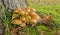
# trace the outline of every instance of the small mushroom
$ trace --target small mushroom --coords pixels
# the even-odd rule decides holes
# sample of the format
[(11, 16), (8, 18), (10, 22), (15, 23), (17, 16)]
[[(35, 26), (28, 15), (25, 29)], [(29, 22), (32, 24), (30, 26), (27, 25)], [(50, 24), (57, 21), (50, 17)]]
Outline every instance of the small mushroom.
[(22, 27), (26, 26), (26, 24), (27, 23), (23, 22), (19, 25)]
[(17, 24), (18, 25), (22, 23), (22, 21), (18, 19), (12, 21), (13, 24)]
[(19, 15), (17, 14), (13, 14), (12, 17), (12, 19), (14, 19)]
[(26, 22), (26, 18), (23, 16), (21, 16), (20, 19), (21, 21)]
[(34, 13), (32, 13), (31, 16), (31, 18), (33, 18), (37, 20), (39, 20), (39, 18), (40, 18), (38, 14)]

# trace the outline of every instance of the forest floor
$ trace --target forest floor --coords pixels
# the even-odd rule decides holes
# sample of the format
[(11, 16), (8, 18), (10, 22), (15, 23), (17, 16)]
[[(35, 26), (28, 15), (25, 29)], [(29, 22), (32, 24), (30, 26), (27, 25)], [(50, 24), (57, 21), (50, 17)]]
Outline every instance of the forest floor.
[[(19, 25), (18, 27), (20, 30), (19, 31), (21, 31), (20, 33), (22, 32), (22, 33), (26, 33), (26, 35), (59, 35), (59, 32), (60, 32), (60, 3), (56, 3), (56, 4), (48, 5), (43, 3), (43, 5), (41, 5), (40, 3), (36, 3), (29, 0), (28, 2), (30, 7), (34, 8), (36, 10), (38, 11), (38, 14), (40, 14), (40, 16), (45, 16), (45, 17), (48, 16), (50, 13), (53, 14), (52, 18), (53, 17), (53, 22), (57, 27), (50, 26), (53, 27), (52, 29), (46, 26), (41, 24), (37, 24), (35, 27), (24, 27), (20, 29)], [(10, 25), (9, 23), (9, 27), (8, 27), (8, 24), (10, 21), (9, 20), (11, 20), (11, 16), (12, 14), (11, 13), (8, 13), (8, 15), (6, 14), (3, 15), (6, 16), (6, 15), (8, 16), (7, 18), (6, 17), (4, 17), (5, 18), (4, 20), (6, 24), (6, 27), (9, 28), (7, 29), (8, 30), (8, 32), (10, 32), (10, 30), (9, 29), (12, 27), (12, 28), (15, 28), (13, 30), (15, 30), (16, 29), (16, 25), (13, 26), (13, 24)], [(4, 11), (4, 9), (3, 9), (4, 7), (2, 6), (2, 9)], [(9, 18), (7, 19), (7, 18)], [(21, 30), (21, 29), (23, 29)], [(23, 31), (22, 31), (23, 30)], [(7, 33), (6, 33), (7, 34)], [(9, 33), (8, 34), (9, 34)]]

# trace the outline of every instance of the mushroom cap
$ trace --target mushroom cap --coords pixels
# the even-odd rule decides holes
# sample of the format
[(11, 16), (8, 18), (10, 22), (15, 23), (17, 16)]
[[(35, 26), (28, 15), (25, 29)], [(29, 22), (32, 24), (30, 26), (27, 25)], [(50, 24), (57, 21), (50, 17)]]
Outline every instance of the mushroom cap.
[(19, 25), (22, 27), (26, 26), (26, 23), (23, 22)]
[(16, 11), (15, 9), (13, 13), (21, 14), (25, 14), (24, 10), (20, 9), (16, 9)]
[(31, 18), (30, 23), (36, 23), (38, 21), (36, 19), (32, 19)]
[(35, 12), (37, 11), (33, 8), (31, 8), (32, 13), (33, 12)]
[(20, 8), (16, 8), (13, 12), (14, 13), (18, 13), (21, 9)]
[(14, 19), (19, 15), (17, 14), (13, 14), (12, 17), (12, 19)]
[(26, 10), (29, 14), (31, 9), (30, 7), (26, 7), (25, 10), (25, 12)]
[(38, 14), (34, 12), (31, 12), (30, 14), (31, 18), (33, 18), (37, 20), (39, 20), (39, 18), (40, 18)]
[(36, 14), (36, 13), (31, 11), (29, 14), (30, 16)]
[(21, 21), (26, 22), (26, 18), (23, 16), (21, 16), (20, 19)]
[(18, 25), (22, 23), (22, 21), (18, 19), (16, 19), (12, 21), (13, 24), (17, 24)]
[(27, 12), (25, 12), (25, 15), (29, 15), (29, 13)]

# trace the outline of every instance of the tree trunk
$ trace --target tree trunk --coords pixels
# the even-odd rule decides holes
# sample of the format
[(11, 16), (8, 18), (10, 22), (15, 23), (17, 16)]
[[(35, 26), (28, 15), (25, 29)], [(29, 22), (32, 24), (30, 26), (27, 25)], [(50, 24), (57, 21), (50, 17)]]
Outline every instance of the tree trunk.
[(2, 35), (2, 33), (3, 29), (1, 29), (5, 26), (2, 26), (3, 22), (2, 23), (1, 17), (3, 17), (2, 10), (2, 4), (4, 4), (4, 6), (8, 13), (9, 12), (13, 12), (11, 11), (17, 8), (22, 8), (22, 9), (26, 7), (27, 6), (28, 6), (27, 0), (0, 0), (0, 35)]

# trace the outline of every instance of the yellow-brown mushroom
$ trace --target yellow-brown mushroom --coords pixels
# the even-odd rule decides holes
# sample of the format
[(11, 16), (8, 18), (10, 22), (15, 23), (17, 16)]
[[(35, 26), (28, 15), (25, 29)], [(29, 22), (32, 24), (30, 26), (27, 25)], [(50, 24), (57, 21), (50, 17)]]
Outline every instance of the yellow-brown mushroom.
[(26, 18), (23, 16), (21, 16), (20, 19), (21, 21), (26, 22)]
[(23, 22), (19, 25), (22, 27), (26, 26), (26, 23)]
[(25, 10), (26, 11), (29, 13), (31, 9), (30, 7), (26, 7)]
[(16, 19), (14, 18), (18, 17), (18, 14), (13, 14), (12, 17), (12, 19)]
[[(26, 26), (26, 22), (27, 24), (31, 23), (33, 27), (35, 25), (36, 25), (37, 22), (40, 18), (38, 14), (36, 13), (34, 8), (27, 7), (23, 10), (19, 8), (15, 9), (12, 16), (12, 19), (14, 19), (14, 20), (11, 22), (14, 24), (20, 25), (22, 27)], [(14, 18), (18, 17), (19, 15), (19, 18), (17, 19), (15, 19)], [(23, 16), (20, 16), (21, 15)]]
[(31, 12), (35, 12), (36, 10), (33, 8), (31, 8)]
[(31, 14), (31, 18), (33, 18), (37, 20), (41, 19), (40, 18), (37, 14), (33, 14), (32, 16)]
[(36, 23), (38, 21), (35, 19), (30, 19), (30, 23)]
[(16, 19), (12, 21), (13, 24), (17, 24), (18, 25), (22, 23), (22, 21), (18, 19)]

